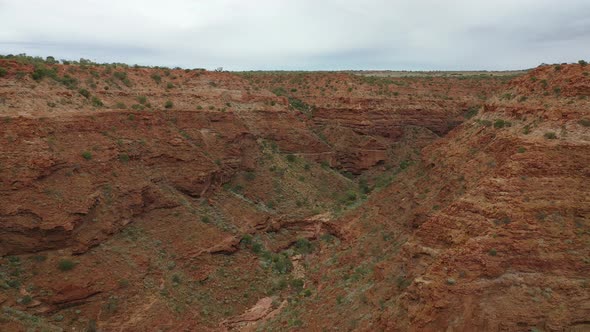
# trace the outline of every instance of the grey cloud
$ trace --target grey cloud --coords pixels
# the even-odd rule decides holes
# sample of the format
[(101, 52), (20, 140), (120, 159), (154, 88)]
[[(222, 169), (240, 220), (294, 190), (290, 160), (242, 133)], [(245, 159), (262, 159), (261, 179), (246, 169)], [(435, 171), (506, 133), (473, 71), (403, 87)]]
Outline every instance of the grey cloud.
[(590, 56), (590, 4), (587, 0), (498, 0), (494, 1), (468, 0), (422, 0), (412, 1), (390, 0), (327, 0), (323, 1), (301, 0), (171, 0), (165, 1), (66, 0), (50, 2), (42, 0), (0, 0), (0, 53), (18, 53), (76, 59), (82, 57), (102, 62), (112, 61), (142, 64), (213, 68), (219, 65), (231, 70), (254, 69), (412, 69), (513, 69), (533, 67), (542, 62), (570, 62)]

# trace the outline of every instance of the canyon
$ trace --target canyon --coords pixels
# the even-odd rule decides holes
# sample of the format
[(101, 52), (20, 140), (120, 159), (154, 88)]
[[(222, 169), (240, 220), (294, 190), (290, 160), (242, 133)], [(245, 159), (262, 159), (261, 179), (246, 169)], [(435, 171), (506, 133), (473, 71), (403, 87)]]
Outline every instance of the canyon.
[(590, 321), (590, 65), (580, 64), (543, 65), (525, 72), (497, 74), (477, 73), (380, 75), (351, 72), (231, 72), (79, 62), (61, 64), (35, 58), (17, 56), (0, 58), (0, 215), (0, 331), (330, 331), (587, 331)]

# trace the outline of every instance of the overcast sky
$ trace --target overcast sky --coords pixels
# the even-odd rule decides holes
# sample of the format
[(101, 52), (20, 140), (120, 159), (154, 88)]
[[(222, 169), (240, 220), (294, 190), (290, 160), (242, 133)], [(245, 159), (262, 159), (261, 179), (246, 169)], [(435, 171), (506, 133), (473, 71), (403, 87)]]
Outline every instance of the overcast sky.
[(87, 58), (99, 62), (123, 62), (132, 64), (214, 68), (220, 66), (230, 70), (284, 69), (289, 70), (381, 69), (414, 70), (518, 69), (534, 67), (541, 63), (572, 62), (585, 58), (590, 61), (590, 0), (326, 0), (22, 0), (0, 0), (0, 54), (52, 55), (59, 59)]

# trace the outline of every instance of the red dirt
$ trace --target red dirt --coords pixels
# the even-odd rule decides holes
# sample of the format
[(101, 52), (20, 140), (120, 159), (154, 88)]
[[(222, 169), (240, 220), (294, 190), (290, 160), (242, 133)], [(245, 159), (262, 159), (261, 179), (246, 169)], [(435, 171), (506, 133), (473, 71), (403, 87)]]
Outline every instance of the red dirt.
[[(583, 330), (590, 327), (590, 200), (589, 78), (580, 65), (543, 66), (509, 82), (497, 77), (367, 79), (347, 73), (232, 73), (99, 66), (55, 65), (58, 77), (71, 76), (79, 83), (73, 89), (49, 77), (36, 81), (29, 76), (35, 66), (12, 60), (0, 60), (9, 73), (0, 79), (0, 273), (1, 330), (24, 331), (30, 328), (120, 331), (171, 330), (321, 330), (336, 327), (347, 330)], [(93, 104), (92, 97), (98, 97), (103, 105)], [(151, 77), (160, 74), (160, 84)]]

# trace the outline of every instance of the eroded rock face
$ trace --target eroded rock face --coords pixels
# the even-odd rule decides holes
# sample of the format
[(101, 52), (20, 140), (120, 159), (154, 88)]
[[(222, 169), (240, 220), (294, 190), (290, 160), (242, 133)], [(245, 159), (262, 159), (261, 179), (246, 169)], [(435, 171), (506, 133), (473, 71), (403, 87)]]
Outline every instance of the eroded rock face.
[[(253, 93), (246, 80), (224, 73), (175, 71), (171, 80), (182, 88), (165, 91), (149, 77), (154, 73), (144, 69), (128, 69), (123, 71), (134, 84), (127, 86), (115, 82), (115, 87), (91, 85), (88, 91), (100, 98), (106, 107), (92, 110), (84, 96), (47, 78), (37, 83), (27, 77), (19, 79), (14, 76), (17, 71), (31, 72), (33, 67), (5, 60), (1, 63), (9, 72), (0, 89), (4, 99), (2, 133), (5, 143), (0, 161), (3, 204), (0, 208), (2, 224), (0, 254), (16, 254), (75, 246), (79, 252), (97, 244), (120, 230), (134, 217), (154, 209), (177, 207), (165, 193), (167, 187), (192, 197), (205, 197), (240, 171), (254, 168), (258, 152), (256, 141), (262, 139), (273, 142), (281, 152), (294, 154), (357, 174), (382, 165), (391, 158), (391, 144), (397, 141), (408, 126), (420, 126), (441, 136), (454, 126), (462, 104), (450, 112), (428, 100), (429, 106), (396, 106), (391, 109), (392, 101), (381, 97), (334, 97), (336, 108), (315, 107), (312, 120), (289, 108), (289, 99), (263, 90)], [(59, 75), (70, 75), (79, 81), (98, 81), (109, 75), (104, 68), (80, 69), (75, 66), (55, 66)], [(163, 106), (166, 99), (173, 100), (174, 109), (167, 112)], [(115, 110), (118, 104), (144, 111)], [(307, 98), (306, 102), (323, 103), (325, 99)], [(339, 75), (340, 79), (355, 81), (354, 76)]]
[[(162, 114), (144, 114), (130, 120), (131, 113), (103, 113), (94, 120), (84, 116), (72, 116), (48, 118), (42, 122), (42, 126), (32, 130), (33, 124), (41, 125), (39, 119), (20, 118), (2, 124), (3, 134), (14, 138), (13, 142), (5, 147), (2, 155), (3, 175), (3, 202), (0, 213), (3, 222), (1, 251), (13, 254), (61, 248), (73, 245), (83, 247), (97, 244), (126, 225), (133, 217), (156, 209), (171, 208), (179, 205), (166, 197), (163, 188), (168, 186), (191, 196), (203, 196), (214, 186), (218, 186), (235, 171), (231, 167), (239, 167), (242, 150), (247, 148), (249, 137), (227, 144), (220, 139), (209, 144), (224, 145), (224, 151), (219, 151), (233, 166), (220, 167), (213, 158), (204, 154), (203, 137), (199, 134), (199, 122), (207, 119), (203, 117), (180, 118), (184, 121), (191, 121), (196, 128), (185, 129), (196, 137), (185, 138), (178, 133), (184, 130), (169, 123)], [(229, 118), (229, 127), (222, 124), (215, 129), (224, 130), (236, 129)]]
[[(501, 101), (485, 107), (479, 122), (466, 123), (426, 151), (430, 155), (436, 155), (435, 170), (452, 169), (461, 174), (467, 183), (463, 196), (422, 224), (416, 232), (413, 241), (437, 250), (438, 254), (405, 261), (404, 265), (411, 274), (430, 283), (412, 283), (402, 301), (408, 312), (408, 324), (419, 329), (440, 326), (456, 329), (472, 328), (483, 330), (534, 328), (551, 330), (587, 328), (585, 318), (590, 312), (587, 304), (590, 294), (584, 280), (590, 268), (584, 258), (590, 253), (586, 244), (589, 213), (587, 197), (590, 190), (590, 137), (583, 120), (590, 109), (575, 87), (585, 83), (577, 65), (564, 66), (564, 73), (556, 74), (555, 81), (564, 82), (577, 71), (580, 79), (571, 79), (571, 100), (565, 108), (561, 96), (542, 97), (548, 108), (541, 110), (534, 106), (540, 101), (532, 95), (523, 106), (514, 106), (511, 102)], [(510, 85), (516, 91), (525, 91), (519, 82), (528, 85), (532, 78), (547, 72), (549, 68), (540, 68)], [(413, 250), (408, 247), (407, 257), (415, 257)], [(485, 119), (494, 124), (490, 127), (482, 126)], [(558, 302), (561, 310), (554, 309)], [(449, 317), (462, 317), (456, 321)], [(467, 160), (469, 167), (462, 167)]]
[[(352, 330), (561, 330), (586, 328), (590, 312), (588, 287), (590, 160), (585, 69), (578, 66), (542, 67), (505, 85), (501, 79), (403, 78), (376, 80), (344, 73), (301, 74), (235, 74), (161, 69), (56, 66), (58, 74), (76, 78), (79, 84), (73, 90), (48, 78), (37, 82), (16, 72), (30, 73), (34, 67), (13, 61), (0, 61), (9, 74), (0, 80), (0, 236), (2, 305), (12, 309), (3, 311), (0, 327), (11, 330), (29, 327), (23, 318), (33, 314), (44, 326), (83, 329), (93, 324), (104, 330), (140, 331), (161, 329), (188, 330), (320, 329), (335, 327)], [(82, 87), (105, 104), (99, 108), (80, 93)], [(129, 84), (115, 78), (112, 72), (126, 72)], [(548, 96), (536, 84), (544, 80), (552, 93)]]

